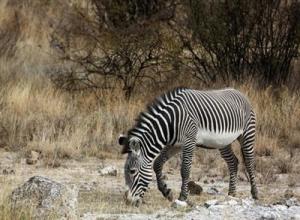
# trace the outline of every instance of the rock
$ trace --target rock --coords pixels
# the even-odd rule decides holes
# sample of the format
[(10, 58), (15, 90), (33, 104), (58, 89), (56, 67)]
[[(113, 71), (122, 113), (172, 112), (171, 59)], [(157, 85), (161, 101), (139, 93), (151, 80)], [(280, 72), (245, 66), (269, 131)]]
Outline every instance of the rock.
[(221, 204), (233, 206), (238, 204), (238, 202), (236, 200), (232, 199), (225, 201), (221, 203)]
[(103, 176), (107, 176), (105, 175), (112, 176), (117, 176), (117, 168), (113, 166), (109, 166), (105, 167), (100, 170), (99, 171), (100, 175)]
[(53, 217), (63, 219), (77, 219), (77, 200), (78, 192), (77, 188), (73, 187), (68, 187), (62, 184), (47, 178), (39, 176), (34, 176), (22, 185), (14, 190), (11, 195), (12, 207), (13, 210), (25, 209), (28, 208), (33, 209), (33, 219), (48, 219), (51, 215), (51, 220)]
[(203, 182), (204, 184), (208, 184), (208, 180), (206, 178)]
[(209, 200), (205, 202), (204, 206), (207, 208), (211, 206), (217, 205), (218, 204), (218, 200)]
[(171, 205), (172, 208), (184, 208), (188, 206), (188, 203), (185, 201), (181, 201), (176, 199)]
[(287, 209), (287, 206), (283, 205), (274, 205), (273, 208), (277, 211), (283, 211)]
[(211, 195), (215, 195), (219, 194), (218, 188), (217, 190), (215, 187), (210, 187), (207, 191), (207, 193)]
[(256, 202), (251, 198), (252, 199), (247, 198), (246, 199), (242, 199), (241, 203), (242, 203), (243, 206), (247, 206), (247, 207), (251, 206)]
[(197, 184), (193, 181), (189, 181), (191, 182), (188, 182), (188, 189), (190, 194), (193, 195), (199, 195), (201, 194), (203, 190), (201, 186)]
[(286, 206), (290, 207), (293, 206), (300, 206), (300, 204), (298, 200), (296, 199), (298, 198), (291, 198), (287, 200), (286, 200), (285, 204), (286, 202)]
[(39, 155), (39, 153), (35, 151), (31, 151), (28, 157), (27, 159), (26, 157), (26, 163), (30, 165), (36, 164), (39, 158), (40, 153)]
[(263, 220), (272, 220), (279, 219), (279, 216), (275, 214), (277, 213), (272, 212), (264, 212), (261, 217), (260, 219)]

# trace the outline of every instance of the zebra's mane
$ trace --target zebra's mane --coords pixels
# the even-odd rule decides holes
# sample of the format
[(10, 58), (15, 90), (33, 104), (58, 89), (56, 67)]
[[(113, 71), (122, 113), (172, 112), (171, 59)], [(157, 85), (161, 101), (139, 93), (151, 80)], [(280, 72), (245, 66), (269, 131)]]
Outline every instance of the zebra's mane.
[(177, 87), (173, 89), (168, 91), (157, 97), (151, 102), (148, 104), (147, 105), (145, 111), (139, 113), (138, 117), (135, 119), (136, 123), (128, 132), (129, 137), (132, 133), (132, 132), (136, 130), (136, 128), (140, 127), (143, 122), (145, 117), (149, 114), (153, 114), (154, 111), (157, 110), (159, 105), (166, 100), (166, 97), (170, 97), (171, 94), (177, 93), (180, 91), (182, 91), (187, 89), (189, 88), (183, 87)]

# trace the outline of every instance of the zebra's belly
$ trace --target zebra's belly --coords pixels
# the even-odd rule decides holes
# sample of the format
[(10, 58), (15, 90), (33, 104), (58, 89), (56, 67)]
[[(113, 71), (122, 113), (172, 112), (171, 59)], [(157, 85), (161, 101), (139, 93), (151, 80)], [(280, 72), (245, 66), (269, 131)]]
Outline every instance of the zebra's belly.
[(219, 133), (208, 131), (203, 129), (199, 129), (197, 133), (196, 140), (197, 141), (196, 144), (205, 146), (209, 148), (221, 148), (226, 146), (230, 144), (234, 141), (242, 134), (242, 130), (236, 132), (224, 133)]

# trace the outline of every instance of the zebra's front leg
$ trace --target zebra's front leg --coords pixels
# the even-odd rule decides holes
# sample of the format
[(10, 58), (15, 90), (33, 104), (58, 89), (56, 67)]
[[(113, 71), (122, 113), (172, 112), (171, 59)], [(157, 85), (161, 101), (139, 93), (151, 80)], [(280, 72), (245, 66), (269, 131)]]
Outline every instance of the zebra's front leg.
[(195, 142), (193, 141), (187, 141), (187, 145), (186, 143), (185, 145), (182, 152), (182, 160), (181, 171), (182, 183), (180, 195), (178, 199), (179, 200), (175, 200), (176, 205), (179, 206), (187, 206), (188, 188), (188, 184), (190, 173), (191, 165), (192, 163), (193, 151), (195, 147)]
[(228, 195), (233, 196), (237, 195), (236, 194), (236, 185), (238, 166), (238, 160), (233, 151), (232, 150), (231, 146), (230, 145), (226, 147), (221, 149), (220, 150), (220, 151), (222, 158), (226, 161), (230, 174), (229, 188)]
[(162, 171), (164, 163), (167, 161), (179, 151), (178, 147), (174, 146), (166, 146), (161, 152), (154, 162), (153, 168), (155, 172), (156, 176), (158, 189), (162, 192), (163, 196), (169, 200), (169, 201), (173, 201), (173, 195), (171, 189), (168, 188), (167, 185), (164, 180), (163, 177)]

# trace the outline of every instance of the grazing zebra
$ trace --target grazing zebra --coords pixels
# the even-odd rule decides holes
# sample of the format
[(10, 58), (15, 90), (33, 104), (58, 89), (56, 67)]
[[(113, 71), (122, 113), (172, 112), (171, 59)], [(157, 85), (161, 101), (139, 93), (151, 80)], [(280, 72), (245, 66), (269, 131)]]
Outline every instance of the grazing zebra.
[(139, 205), (152, 178), (152, 166), (154, 170), (157, 178), (158, 189), (162, 192), (163, 196), (172, 201), (173, 199), (171, 191), (167, 186), (163, 179), (162, 170), (164, 163), (171, 157), (180, 151), (182, 152), (182, 160), (181, 171), (182, 183), (180, 196), (174, 203), (185, 206), (188, 194), (188, 183), (193, 153), (195, 146), (219, 150), (222, 157), (227, 163), (230, 174), (229, 190), (228, 194), (234, 196), (236, 191), (236, 184), (238, 165), (238, 160), (232, 151), (231, 144), (234, 140), (239, 140), (247, 172), (249, 176), (251, 185), (251, 194), (254, 199), (258, 199), (255, 178), (254, 150), (253, 146), (255, 137), (255, 114), (248, 100), (243, 94), (236, 90), (230, 88), (221, 90), (201, 91), (183, 88), (178, 88), (159, 97), (152, 104), (148, 106), (147, 111), (140, 114), (136, 124), (132, 129), (128, 131), (128, 136), (120, 136), (119, 140), (119, 144), (123, 146), (122, 153), (128, 155), (125, 165), (125, 179), (126, 183), (129, 188), (125, 195), (127, 200), (132, 204)]

